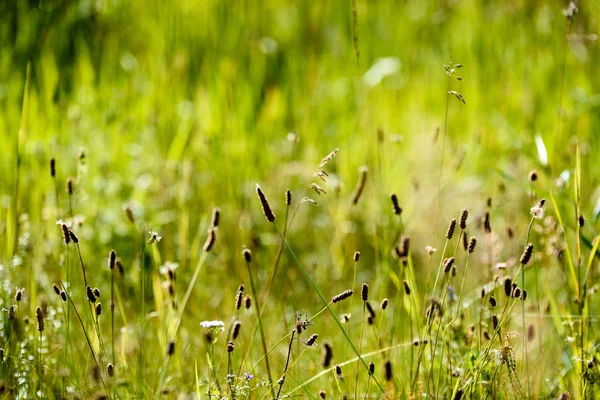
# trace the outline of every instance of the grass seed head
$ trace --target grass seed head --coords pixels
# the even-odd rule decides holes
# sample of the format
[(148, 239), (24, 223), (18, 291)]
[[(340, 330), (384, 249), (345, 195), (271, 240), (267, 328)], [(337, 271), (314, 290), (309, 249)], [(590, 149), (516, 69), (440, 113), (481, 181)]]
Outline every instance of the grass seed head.
[(244, 258), (246, 262), (247, 263), (251, 263), (252, 259), (252, 254), (250, 249), (244, 248), (242, 252)]
[(354, 262), (358, 262), (360, 258), (360, 253), (359, 251), (355, 251), (355, 254), (354, 252), (353, 258)]
[(484, 218), (484, 229), (485, 233), (490, 234), (492, 232), (490, 220), (490, 213), (488, 212), (486, 212)]
[(459, 220), (459, 226), (461, 230), (465, 230), (466, 228), (466, 224), (468, 216), (468, 209), (464, 208), (465, 209), (462, 209)]
[(369, 367), (369, 374), (372, 375), (374, 374), (375, 370), (375, 366), (374, 362), (370, 362)]
[(227, 344), (227, 352), (229, 353), (233, 352), (235, 347), (233, 342), (231, 341), (230, 340)]
[(405, 293), (406, 295), (410, 295), (411, 294), (411, 290), (409, 284), (407, 280), (403, 280), (403, 284)]
[(504, 292), (507, 297), (510, 297), (512, 293), (512, 282), (511, 278), (506, 278), (504, 281)]
[(167, 349), (167, 354), (168, 356), (172, 356), (174, 354), (175, 350), (175, 343), (174, 341), (170, 341), (168, 344)]
[(392, 204), (392, 209), (395, 215), (401, 215), (402, 211), (403, 211), (399, 204), (398, 198), (396, 194), (391, 192), (390, 197)]
[(211, 252), (209, 251), (213, 248), (216, 238), (216, 229), (211, 227), (208, 231), (208, 235), (203, 247), (204, 252)]
[(250, 296), (246, 296), (244, 300), (245, 303), (245, 307), (246, 309), (250, 309), (251, 307), (252, 301)]
[(288, 206), (290, 206), (292, 201), (292, 193), (288, 188), (285, 193), (285, 204)]
[(471, 237), (469, 241), (469, 243), (467, 249), (469, 253), (473, 253), (473, 252), (475, 248), (477, 243), (477, 239), (475, 237)]
[(95, 307), (95, 312), (97, 317), (99, 317), (102, 313), (102, 304), (99, 302), (98, 302)]
[(79, 243), (79, 240), (75, 233), (71, 230), (69, 228), (69, 234), (70, 238), (75, 244)]
[(221, 211), (220, 208), (216, 207), (213, 209), (211, 220), (211, 228), (218, 228), (220, 220), (220, 215)]
[(69, 196), (72, 196), (74, 191), (74, 179), (70, 177), (67, 180), (67, 192)]
[(333, 297), (332, 300), (333, 303), (337, 303), (346, 299), (353, 295), (353, 291), (351, 290), (347, 290)]
[(361, 287), (361, 298), (363, 302), (366, 302), (368, 300), (369, 290), (369, 286), (367, 283), (363, 283)]
[(324, 351), (323, 352), (323, 357), (322, 364), (323, 368), (328, 368), (330, 367), (333, 355), (332, 345), (328, 342), (325, 342), (323, 346)]
[(390, 360), (386, 360), (385, 365), (385, 378), (387, 382), (391, 382), (393, 379), (393, 370), (392, 365)]
[(65, 291), (63, 290), (60, 291), (60, 296), (63, 302), (66, 302), (67, 300), (67, 296)]
[(455, 218), (453, 218), (450, 223), (447, 230), (446, 237), (449, 240), (453, 238), (453, 237), (457, 222)]
[(520, 260), (521, 265), (526, 265), (530, 261), (532, 254), (533, 250), (533, 246), (530, 242), (525, 248)]
[(314, 345), (315, 345), (316, 341), (318, 338), (318, 334), (312, 334), (309, 338), (305, 343), (305, 345), (310, 347)]
[(443, 264), (445, 273), (449, 273), (451, 271), (452, 267), (454, 264), (454, 257), (450, 257), (445, 259)]
[(43, 332), (45, 328), (44, 317), (42, 309), (40, 306), (37, 306), (36, 309), (35, 314), (36, 312), (37, 325), (37, 329), (39, 332)]
[(64, 224), (61, 224), (61, 231), (62, 229), (64, 243), (68, 245), (71, 239), (70, 237), (69, 230), (66, 224), (62, 223)]
[(384, 298), (381, 303), (380, 306), (381, 310), (385, 310), (387, 309), (389, 304), (389, 300), (386, 298)]
[(368, 171), (367, 167), (362, 166), (364, 167), (359, 168), (359, 178), (356, 186), (352, 195), (352, 204), (356, 205), (360, 199), (365, 187), (367, 179), (367, 171)]
[(94, 294), (93, 289), (88, 285), (86, 288), (86, 293), (89, 301), (95, 304), (96, 298)]
[(239, 320), (237, 321), (235, 321), (233, 328), (233, 332), (232, 336), (234, 340), (238, 338), (242, 324)]
[(60, 295), (60, 290), (59, 286), (55, 283), (54, 282), (52, 286), (53, 288), (53, 289), (57, 295)]
[(266, 197), (264, 193), (258, 184), (256, 184), (256, 191), (260, 201), (262, 207), (263, 213), (268, 222), (274, 222), (276, 217), (272, 210)]
[(112, 270), (114, 269), (116, 262), (116, 254), (115, 250), (111, 250), (109, 254), (109, 269)]
[(56, 165), (55, 158), (51, 158), (50, 161), (50, 174), (52, 178), (55, 178), (56, 176)]
[(114, 377), (114, 367), (112, 363), (109, 363), (107, 366), (107, 375), (110, 377)]

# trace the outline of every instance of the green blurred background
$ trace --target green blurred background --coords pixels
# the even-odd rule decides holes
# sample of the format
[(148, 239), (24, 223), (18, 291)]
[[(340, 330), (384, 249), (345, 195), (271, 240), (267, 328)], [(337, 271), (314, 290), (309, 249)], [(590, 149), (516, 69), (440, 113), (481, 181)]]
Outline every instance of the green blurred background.
[[(571, 29), (561, 11), (568, 5), (561, 1), (358, 1), (358, 62), (353, 43), (352, 1), (227, 1), (10, 0), (0, 2), (0, 194), (3, 198), (0, 219), (1, 263), (14, 269), (9, 286), (46, 289), (61, 274), (56, 266), (61, 233), (55, 224), (53, 184), (48, 171), (49, 158), (56, 157), (62, 209), (67, 210), (66, 177), (76, 177), (75, 214), (84, 220), (79, 232), (90, 268), (98, 268), (97, 286), (109, 290), (104, 267), (108, 251), (114, 247), (122, 258), (132, 260), (140, 246), (122, 208), (130, 204), (144, 230), (158, 230), (160, 260), (178, 262), (182, 282), (187, 282), (206, 234), (211, 208), (220, 206), (223, 218), (214, 254), (209, 259), (186, 326), (193, 330), (203, 319), (225, 319), (237, 286), (247, 278), (240, 254), (243, 244), (254, 249), (261, 286), (280, 241), (264, 219), (253, 190), (256, 181), (265, 190), (280, 221), (284, 215), (284, 189), (292, 189), (296, 200), (308, 195), (320, 205), (302, 204), (289, 239), (328, 297), (348, 287), (352, 252), (361, 250), (364, 262), (358, 279), (373, 282), (377, 294), (393, 296), (395, 288), (385, 275), (394, 269), (390, 253), (398, 233), (387, 197), (392, 190), (400, 195), (405, 229), (412, 237), (417, 265), (426, 263), (425, 245), (442, 248), (445, 225), (464, 207), (470, 208), (475, 235), (490, 196), (493, 229), (501, 237), (509, 226), (517, 233), (518, 244), (499, 245), (494, 256), (498, 262), (519, 255), (531, 205), (528, 171), (537, 169), (540, 175), (535, 197), (553, 192), (562, 206), (568, 228), (576, 226), (571, 183), (577, 142), (582, 154), (582, 209), (588, 223), (583, 234), (590, 239), (596, 234), (600, 192), (600, 90), (598, 41), (600, 2), (583, 0)], [(316, 294), (297, 297), (310, 289), (285, 255), (276, 282), (288, 289), (274, 291), (266, 312), (270, 320), (290, 319), (294, 309), (318, 310)], [(358, 205), (349, 204), (360, 166), (369, 166), (367, 187)], [(340, 153), (326, 168), (330, 176), (325, 183), (313, 175), (322, 158), (337, 147)], [(462, 64), (460, 81), (447, 79), (443, 66), (449, 61)], [(447, 97), (448, 121), (440, 195), (437, 199)], [(466, 106), (447, 94), (448, 86), (464, 95)], [(488, 273), (474, 269), (473, 287)], [(328, 192), (319, 196), (309, 186), (316, 182)], [(133, 267), (127, 273), (134, 283), (138, 274)]]

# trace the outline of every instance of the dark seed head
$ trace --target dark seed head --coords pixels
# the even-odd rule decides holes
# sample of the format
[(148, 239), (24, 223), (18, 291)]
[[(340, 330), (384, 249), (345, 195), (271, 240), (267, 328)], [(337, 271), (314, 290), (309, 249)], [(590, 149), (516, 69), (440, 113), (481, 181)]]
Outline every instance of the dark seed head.
[(319, 396), (321, 399), (325, 399), (326, 397), (326, 393), (325, 391), (321, 389), (319, 392)]
[(116, 262), (116, 252), (113, 250), (111, 250), (109, 254), (109, 269), (113, 270), (115, 266)]
[(332, 298), (332, 302), (335, 303), (342, 301), (352, 296), (353, 292), (352, 290), (347, 290), (337, 295)]
[(73, 178), (68, 178), (67, 181), (67, 193), (71, 196), (73, 193), (74, 189), (74, 185)]
[(369, 367), (369, 374), (372, 375), (374, 374), (375, 370), (375, 364), (372, 362), (370, 362)]
[(523, 265), (526, 265), (530, 260), (532, 255), (533, 249), (533, 245), (530, 243), (529, 243), (524, 250), (524, 251), (520, 259), (520, 263)]
[(536, 171), (534, 170), (529, 173), (529, 179), (532, 183), (533, 182), (537, 181), (538, 177), (538, 175)]
[(252, 255), (250, 249), (244, 248), (242, 252), (244, 258), (246, 262), (246, 263), (250, 263), (252, 260)]
[(454, 258), (452, 257), (450, 257), (445, 259), (443, 264), (444, 268), (444, 272), (447, 273), (451, 271), (452, 267), (454, 264)]
[(360, 258), (360, 253), (359, 251), (355, 251), (355, 254), (354, 252), (353, 258), (354, 262), (358, 262)]
[(510, 278), (506, 278), (504, 282), (504, 291), (506, 296), (509, 297), (511, 296), (512, 292), (512, 281)]
[(233, 352), (235, 347), (233, 342), (231, 341), (229, 341), (227, 345), (227, 352), (231, 353), (232, 352)]
[(287, 206), (290, 206), (292, 201), (292, 193), (288, 188), (285, 193), (285, 202)]
[(135, 218), (132, 208), (128, 206), (126, 206), (125, 209), (126, 215), (130, 223), (134, 224), (135, 222)]
[(466, 228), (466, 224), (468, 216), (468, 211), (465, 207), (464, 209), (462, 209), (459, 220), (459, 226), (461, 230), (465, 230)]
[(120, 258), (117, 258), (116, 263), (117, 268), (120, 274), (120, 275), (124, 275), (124, 269), (122, 261)]
[(492, 230), (491, 229), (490, 216), (489, 212), (487, 212), (485, 213), (484, 222), (484, 229), (485, 233), (490, 234)]
[(17, 289), (15, 295), (15, 299), (18, 303), (19, 302), (22, 300), (23, 293), (23, 289)]
[(174, 354), (175, 348), (175, 343), (174, 341), (170, 341), (168, 344), (167, 349), (167, 354), (168, 356), (172, 356)]
[(55, 178), (56, 174), (55, 162), (55, 158), (51, 158), (50, 161), (50, 174), (52, 178)]
[(215, 228), (211, 227), (208, 231), (208, 235), (203, 247), (203, 248), (205, 252), (209, 252), (212, 248), (214, 245), (216, 238)]
[(361, 289), (361, 298), (363, 302), (366, 302), (368, 299), (369, 290), (369, 286), (367, 283), (363, 283)]
[(323, 368), (328, 368), (330, 367), (333, 355), (332, 347), (330, 343), (326, 342), (325, 341), (323, 348), (324, 348), (323, 353), (323, 359), (322, 364)]
[(232, 336), (234, 340), (238, 338), (240, 332), (241, 326), (242, 325), (240, 321), (236, 321), (234, 324), (233, 328), (233, 332)]
[(525, 301), (527, 297), (527, 291), (523, 289), (521, 295), (522, 300)]
[(100, 291), (97, 287), (93, 289), (94, 296), (97, 298), (100, 298)]
[(113, 377), (114, 375), (114, 367), (112, 363), (109, 363), (107, 366), (107, 374), (109, 377)]
[(335, 371), (338, 378), (338, 379), (342, 380), (343, 378), (341, 367), (338, 365), (335, 366)]
[(495, 332), (498, 328), (498, 318), (496, 314), (493, 314), (492, 317), (492, 325)]
[(67, 300), (67, 296), (65, 291), (64, 290), (60, 292), (60, 296), (63, 302), (66, 302)]
[(102, 312), (102, 304), (99, 302), (98, 302), (95, 307), (96, 316), (100, 316)]
[(446, 234), (446, 237), (449, 241), (453, 237), (457, 222), (455, 218), (453, 218), (450, 223)]
[(376, 315), (374, 310), (371, 304), (367, 301), (366, 303), (365, 301), (365, 305), (369, 313), (371, 318), (374, 319), (375, 319)]
[(411, 294), (411, 290), (409, 284), (407, 280), (403, 280), (403, 284), (405, 293), (406, 295), (410, 295)]
[(578, 223), (579, 227), (583, 227), (585, 222), (584, 217), (581, 215), (579, 215), (578, 218)]
[(477, 242), (477, 241), (475, 237), (471, 237), (469, 241), (469, 244), (467, 249), (469, 253), (473, 253), (474, 250), (476, 246)]
[(263, 213), (268, 222), (274, 222), (276, 217), (272, 210), (264, 193), (258, 184), (256, 184), (256, 191), (260, 201), (262, 207)]
[(497, 306), (497, 302), (494, 296), (491, 296), (489, 300), (489, 302), (491, 306), (491, 307), (495, 307)]
[(393, 380), (393, 372), (392, 365), (390, 360), (387, 360), (385, 363), (385, 380), (389, 382)]
[(528, 331), (527, 338), (528, 341), (532, 341), (535, 337), (535, 330), (534, 325), (530, 324), (528, 327)]
[(69, 244), (70, 240), (70, 237), (69, 230), (66, 224), (61, 224), (61, 227), (63, 235), (63, 239), (65, 243), (65, 244)]
[(458, 389), (454, 396), (453, 400), (462, 400), (464, 394), (464, 390), (461, 388), (459, 389)]
[(43, 332), (45, 327), (44, 322), (44, 317), (43, 312), (41, 307), (37, 306), (36, 309), (37, 328), (39, 332)]
[(93, 289), (88, 285), (86, 288), (86, 293), (89, 301), (95, 304), (96, 298), (94, 294)]
[(238, 289), (235, 299), (235, 309), (238, 310), (241, 308), (243, 296), (244, 289), (244, 285), (242, 284), (241, 284)]
[(53, 289), (57, 295), (60, 295), (60, 290), (59, 286), (55, 283), (52, 285)]
[(250, 297), (248, 296), (246, 296), (245, 299), (245, 307), (246, 309), (250, 309), (251, 307), (252, 302)]
[(389, 304), (389, 300), (386, 298), (385, 297), (382, 301), (380, 306), (381, 310), (386, 310)]
[(220, 208), (216, 207), (213, 210), (211, 220), (211, 227), (213, 228), (217, 228), (219, 224), (220, 220), (220, 212), (221, 212)]
[(72, 230), (69, 230), (69, 234), (70, 238), (73, 242), (77, 244), (79, 241), (78, 237), (76, 235)]
[(520, 288), (519, 287), (515, 287), (513, 291), (513, 297), (516, 298), (520, 298), (521, 296), (521, 292), (522, 292)]
[(402, 213), (402, 209), (399, 205), (398, 198), (396, 194), (391, 192), (390, 197), (392, 204), (392, 209), (394, 213), (394, 214), (399, 215)]
[(318, 337), (318, 334), (314, 334), (309, 337), (309, 338), (305, 343), (306, 346), (313, 346), (315, 344)]

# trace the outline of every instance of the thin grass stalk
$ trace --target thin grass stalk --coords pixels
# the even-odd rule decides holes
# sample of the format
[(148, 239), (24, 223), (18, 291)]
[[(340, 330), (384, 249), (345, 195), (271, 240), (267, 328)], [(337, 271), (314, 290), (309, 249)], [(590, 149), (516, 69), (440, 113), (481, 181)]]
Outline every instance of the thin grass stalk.
[[(272, 376), (268, 356), (266, 338), (264, 332), (263, 324), (260, 307), (260, 303), (256, 290), (252, 273), (249, 262), (245, 262), (247, 270), (249, 277), (253, 298), (254, 296), (256, 303), (255, 307), (258, 321), (259, 328), (261, 336), (261, 340), (265, 357), (265, 365), (267, 370), (268, 378), (270, 386), (273, 386)], [(286, 238), (282, 235), (283, 241)]]
[(284, 372), (281, 379), (279, 381), (279, 388), (276, 396), (276, 400), (278, 400), (281, 393), (282, 388), (285, 381), (285, 377), (287, 372), (291, 354), (292, 346), (295, 334), (295, 330), (294, 330), (292, 331), (291, 332), (291, 337), (288, 348), (288, 351)]
[[(366, 302), (363, 301), (363, 305), (361, 319), (361, 327), (359, 343), (359, 356), (362, 352), (362, 346), (364, 330), (364, 320), (365, 314)], [(360, 364), (357, 364), (356, 372), (355, 387), (355, 399), (357, 398), (358, 394), (358, 388), (359, 370)]]
[[(319, 296), (329, 312), (336, 322), (339, 328), (342, 332), (346, 340), (351, 346), (354, 352), (361, 361), (366, 370), (368, 371), (368, 366), (352, 342), (346, 331), (326, 300), (322, 293), (316, 285), (301, 262), (298, 258), (286, 239), (284, 239), (287, 248), (292, 258), (296, 264), (300, 269), (311, 285), (315, 291)], [(374, 380), (377, 385), (382, 393), (385, 391), (377, 379), (374, 376)], [(275, 228), (283, 239), (283, 234), (275, 222), (272, 222)]]
[[(419, 351), (417, 354), (417, 365), (415, 369), (415, 375), (411, 386), (413, 394), (416, 387), (417, 380), (418, 381), (420, 365), (424, 350), (424, 341), (427, 340), (431, 331), (433, 319), (432, 318), (432, 312), (427, 316), (427, 320), (425, 325), (423, 328), (424, 330), (421, 336), (421, 339), (419, 343)], [(431, 297), (435, 296), (435, 291), (440, 274), (443, 264), (443, 257), (447, 248), (448, 243), (450, 239), (446, 239), (441, 255), (437, 274), (434, 283)]]

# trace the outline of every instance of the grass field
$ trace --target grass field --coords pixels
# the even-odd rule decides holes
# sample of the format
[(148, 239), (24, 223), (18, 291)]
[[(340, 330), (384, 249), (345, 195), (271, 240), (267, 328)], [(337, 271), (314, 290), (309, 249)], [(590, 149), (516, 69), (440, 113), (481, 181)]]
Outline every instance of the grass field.
[(336, 399), (481, 399), (594, 398), (600, 387), (599, 265), (600, 197), (600, 66), (599, 1), (376, 1), (372, 0), (280, 1), (7, 0), (0, 3), (0, 390), (1, 398)]

